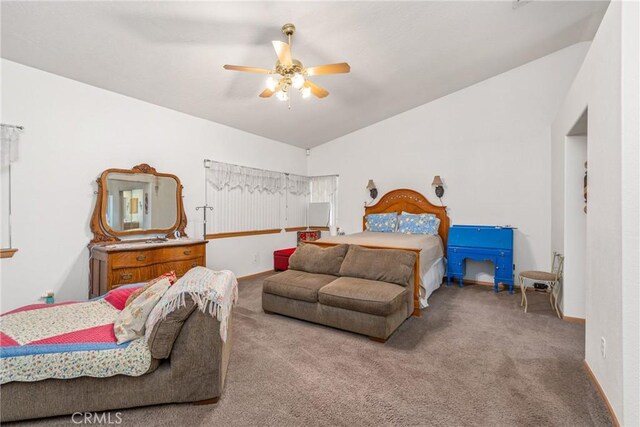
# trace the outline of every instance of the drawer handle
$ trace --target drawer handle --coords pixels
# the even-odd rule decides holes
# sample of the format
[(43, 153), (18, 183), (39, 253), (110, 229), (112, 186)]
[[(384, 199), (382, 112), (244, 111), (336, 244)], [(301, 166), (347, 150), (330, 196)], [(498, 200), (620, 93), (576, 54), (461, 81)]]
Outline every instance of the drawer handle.
[(131, 274), (121, 274), (120, 277), (122, 280), (127, 280), (132, 279), (133, 275)]
[(185, 255), (189, 255), (193, 252), (190, 250), (186, 250), (182, 253)]
[(138, 261), (143, 261), (147, 258), (146, 257), (145, 255), (139, 255), (141, 256), (137, 256), (136, 259)]
[(197, 266), (198, 265), (195, 261), (193, 264), (192, 262), (192, 268)]

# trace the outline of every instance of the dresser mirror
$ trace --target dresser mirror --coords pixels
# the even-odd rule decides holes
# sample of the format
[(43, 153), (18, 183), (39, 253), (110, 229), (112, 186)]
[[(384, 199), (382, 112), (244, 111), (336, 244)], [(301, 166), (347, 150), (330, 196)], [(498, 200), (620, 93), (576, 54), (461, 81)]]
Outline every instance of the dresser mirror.
[(142, 164), (129, 169), (109, 169), (104, 171), (97, 180), (98, 186), (96, 205), (91, 223), (91, 228), (94, 234), (93, 243), (111, 242), (127, 239), (143, 239), (150, 234), (161, 237), (185, 236), (186, 218), (182, 201), (182, 185), (175, 175), (159, 173), (152, 167), (146, 164)]

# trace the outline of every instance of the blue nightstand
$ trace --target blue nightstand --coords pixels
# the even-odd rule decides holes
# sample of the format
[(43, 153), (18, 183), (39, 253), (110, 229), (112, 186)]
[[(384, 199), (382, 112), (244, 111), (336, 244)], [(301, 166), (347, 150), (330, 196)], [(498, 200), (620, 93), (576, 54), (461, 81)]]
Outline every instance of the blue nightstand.
[(513, 261), (513, 229), (508, 227), (467, 225), (454, 225), (449, 230), (447, 254), (448, 261), (447, 286), (449, 286), (452, 279), (458, 279), (462, 288), (465, 271), (465, 260), (469, 259), (477, 261), (491, 261), (494, 265), (494, 290), (498, 293), (498, 283), (509, 284), (509, 293), (513, 293), (514, 280), (513, 275), (514, 266)]

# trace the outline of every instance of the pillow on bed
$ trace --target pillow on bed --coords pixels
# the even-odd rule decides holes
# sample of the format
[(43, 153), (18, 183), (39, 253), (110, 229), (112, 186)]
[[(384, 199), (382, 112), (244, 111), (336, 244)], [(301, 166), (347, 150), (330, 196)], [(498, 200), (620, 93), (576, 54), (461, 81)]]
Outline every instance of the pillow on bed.
[(355, 245), (351, 245), (343, 262), (339, 272), (340, 276), (344, 276), (393, 283), (403, 286), (408, 286), (413, 276), (413, 270), (416, 260), (416, 254), (412, 251), (396, 249), (373, 249), (365, 248)]
[(165, 278), (168, 278), (171, 286), (177, 281), (177, 277), (174, 271), (170, 271), (160, 276), (153, 279), (148, 282), (142, 287), (135, 290), (128, 297), (124, 305), (125, 307), (132, 303), (142, 292), (152, 286), (156, 283)]
[(398, 232), (408, 234), (423, 234), (438, 235), (438, 231), (440, 223), (440, 219), (435, 216), (435, 214), (411, 214), (403, 211), (398, 220)]
[(366, 215), (366, 230), (374, 232), (395, 232), (397, 228), (398, 218), (397, 213), (385, 213), (383, 214), (370, 214)]
[(129, 297), (135, 292), (141, 291), (137, 295), (142, 292), (143, 285), (142, 284), (138, 286), (120, 287), (112, 290), (107, 293), (104, 299), (112, 305), (118, 310), (123, 310), (129, 301)]
[(164, 278), (144, 291), (131, 303), (122, 310), (117, 316), (114, 322), (114, 333), (117, 339), (118, 345), (140, 337), (144, 336), (146, 320), (152, 310), (170, 286), (170, 282), (168, 278)]

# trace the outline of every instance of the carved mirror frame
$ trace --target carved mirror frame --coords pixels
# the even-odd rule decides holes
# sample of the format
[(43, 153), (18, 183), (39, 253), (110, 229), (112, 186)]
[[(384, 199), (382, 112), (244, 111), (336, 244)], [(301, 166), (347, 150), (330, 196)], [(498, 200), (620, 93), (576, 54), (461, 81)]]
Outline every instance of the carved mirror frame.
[[(175, 238), (174, 232), (178, 231), (181, 238), (186, 236), (185, 230), (187, 223), (182, 196), (183, 187), (178, 177), (172, 174), (158, 173), (155, 168), (143, 163), (130, 169), (122, 169), (114, 168), (105, 170), (96, 181), (98, 185), (96, 203), (92, 216), (90, 224), (90, 228), (94, 235), (91, 244), (110, 243), (121, 241), (123, 236), (154, 234), (163, 234), (170, 238)], [(107, 223), (106, 218), (107, 176), (111, 173), (138, 174), (148, 174), (160, 177), (167, 177), (176, 180), (176, 222), (171, 228), (165, 229), (132, 230), (120, 231), (113, 230)]]

